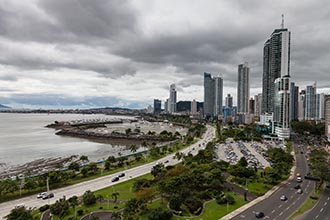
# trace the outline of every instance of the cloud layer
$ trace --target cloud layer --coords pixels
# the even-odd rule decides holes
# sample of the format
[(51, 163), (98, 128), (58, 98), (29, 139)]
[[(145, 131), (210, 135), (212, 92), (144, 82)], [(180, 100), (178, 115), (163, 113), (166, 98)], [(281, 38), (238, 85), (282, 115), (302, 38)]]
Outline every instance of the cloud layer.
[(237, 65), (247, 61), (251, 68), (251, 95), (261, 92), (262, 62), (262, 54), (263, 44), (275, 28), (279, 28), (281, 21), (281, 14), (285, 14), (285, 26), (292, 32), (291, 51), (291, 78), (302, 88), (316, 81), (320, 92), (330, 92), (329, 74), (330, 70), (330, 40), (329, 36), (330, 24), (329, 4), (326, 0), (314, 1), (301, 0), (289, 1), (281, 0), (276, 2), (259, 0), (245, 1), (234, 0), (230, 1), (174, 0), (164, 1), (145, 0), (141, 1), (115, 0), (108, 1), (100, 0), (33, 0), (29, 1), (11, 0), (0, 0), (0, 103), (17, 106), (71, 107), (106, 106), (141, 107), (151, 104), (154, 98), (165, 99), (168, 95), (168, 86), (173, 83), (177, 83), (179, 100), (203, 100), (203, 71), (224, 77), (224, 94), (231, 93), (236, 99)]

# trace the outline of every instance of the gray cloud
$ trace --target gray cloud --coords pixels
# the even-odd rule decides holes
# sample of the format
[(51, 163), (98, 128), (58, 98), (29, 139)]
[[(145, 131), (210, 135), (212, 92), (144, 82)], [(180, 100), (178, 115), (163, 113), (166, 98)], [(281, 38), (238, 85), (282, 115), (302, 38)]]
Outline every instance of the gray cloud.
[[(237, 65), (247, 61), (251, 68), (251, 89), (255, 92), (261, 92), (263, 44), (275, 28), (279, 27), (282, 13), (286, 14), (286, 25), (292, 33), (291, 56), (291, 78), (302, 88), (314, 81), (325, 91), (330, 91), (329, 73), (330, 69), (329, 58), (330, 40), (329, 36), (330, 24), (329, 4), (326, 0), (314, 1), (287, 1), (283, 0), (272, 2), (259, 0), (245, 1), (162, 1), (147, 0), (143, 1), (113, 0), (108, 1), (100, 0), (33, 0), (26, 2), (18, 0), (10, 1), (0, 0), (0, 75), (0, 79), (9, 83), (3, 91), (18, 91), (33, 95), (33, 90), (19, 84), (30, 80), (37, 82), (45, 89), (51, 87), (54, 94), (58, 88), (64, 96), (63, 88), (72, 88), (72, 81), (79, 81), (79, 76), (83, 76), (85, 81), (91, 74), (94, 78), (90, 81), (89, 92), (94, 92), (90, 97), (98, 97), (97, 93), (108, 93), (110, 98), (116, 91), (104, 89), (118, 85), (127, 90), (121, 92), (122, 103), (132, 102), (132, 94), (140, 94), (142, 103), (155, 97), (166, 98), (169, 84), (176, 83), (183, 97), (203, 99), (203, 72), (210, 72), (216, 75), (220, 74), (224, 78), (225, 94), (229, 91), (235, 95), (237, 80)], [(54, 76), (57, 71), (64, 79), (69, 75), (74, 79), (62, 80), (63, 87), (56, 85), (51, 78), (44, 75)], [(76, 83), (77, 90), (83, 91), (87, 85)], [(40, 73), (44, 77), (40, 77), (32, 73)], [(5, 94), (10, 97), (10, 92)]]

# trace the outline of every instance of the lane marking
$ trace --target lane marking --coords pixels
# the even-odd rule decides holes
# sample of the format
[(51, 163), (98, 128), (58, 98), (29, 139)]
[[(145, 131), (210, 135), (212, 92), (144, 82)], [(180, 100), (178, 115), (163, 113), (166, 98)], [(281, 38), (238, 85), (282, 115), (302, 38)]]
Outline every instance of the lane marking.
[(323, 210), (323, 208), (321, 208), (320, 212), (324, 211)]
[(320, 216), (318, 215), (314, 218), (316, 219)]
[(274, 210), (273, 209), (271, 213), (274, 213), (276, 211)]
[(245, 218), (245, 216), (244, 215), (240, 215), (241, 218)]
[(290, 206), (285, 209), (288, 210), (289, 210)]
[(282, 211), (279, 215), (279, 216), (283, 215), (283, 213)]
[(327, 204), (327, 202), (325, 202), (324, 205), (325, 207)]
[(330, 200), (330, 197), (328, 197), (327, 200)]

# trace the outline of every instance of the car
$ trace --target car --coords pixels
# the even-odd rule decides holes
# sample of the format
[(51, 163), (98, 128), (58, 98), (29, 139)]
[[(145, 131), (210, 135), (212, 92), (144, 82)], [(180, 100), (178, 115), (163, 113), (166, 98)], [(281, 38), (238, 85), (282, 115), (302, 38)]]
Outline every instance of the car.
[(125, 173), (121, 173), (117, 176), (120, 177), (124, 177), (125, 175)]
[(54, 194), (53, 193), (49, 193), (48, 195), (48, 193), (44, 193), (42, 196), (42, 199), (45, 199), (43, 200), (54, 197)]
[(296, 181), (299, 183), (303, 182), (302, 181), (302, 178), (301, 177), (297, 177)]
[(255, 212), (255, 217), (258, 218), (263, 218), (265, 216), (263, 212)]
[(46, 196), (47, 192), (41, 192), (43, 193), (39, 193), (37, 196), (37, 198), (42, 198), (45, 194)]
[(301, 188), (300, 184), (296, 184), (294, 187), (294, 189), (300, 189)]
[(164, 163), (168, 163), (169, 161), (170, 160), (165, 160)]
[(327, 182), (326, 185), (327, 188), (330, 188), (330, 182)]
[(298, 189), (297, 192), (298, 194), (302, 194), (303, 193), (302, 189)]
[(301, 175), (298, 171), (296, 174), (297, 177), (300, 177)]
[(25, 207), (25, 205), (23, 204), (17, 204), (17, 206), (16, 204), (14, 208), (16, 209)]
[(119, 180), (119, 177), (116, 177), (112, 178), (111, 182), (115, 182)]
[(286, 201), (287, 199), (288, 198), (284, 195), (283, 194), (280, 198), (281, 201)]

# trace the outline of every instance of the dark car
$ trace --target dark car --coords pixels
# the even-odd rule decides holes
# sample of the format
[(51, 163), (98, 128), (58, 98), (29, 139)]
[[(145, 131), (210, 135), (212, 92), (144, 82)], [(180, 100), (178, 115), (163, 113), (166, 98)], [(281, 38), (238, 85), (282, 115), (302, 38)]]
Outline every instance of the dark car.
[(263, 212), (256, 212), (255, 214), (256, 218), (263, 218), (265, 216)]
[(110, 181), (115, 182), (119, 180), (119, 177), (115, 177)]
[(125, 175), (125, 173), (121, 173), (117, 176), (120, 177), (124, 177)]
[(54, 197), (54, 194), (53, 193), (49, 193), (49, 194), (46, 193), (42, 195), (42, 199), (45, 199), (43, 200)]
[(294, 186), (294, 189), (300, 189), (301, 188), (300, 184), (298, 184)]
[(330, 188), (330, 182), (327, 182), (326, 185), (327, 188)]

